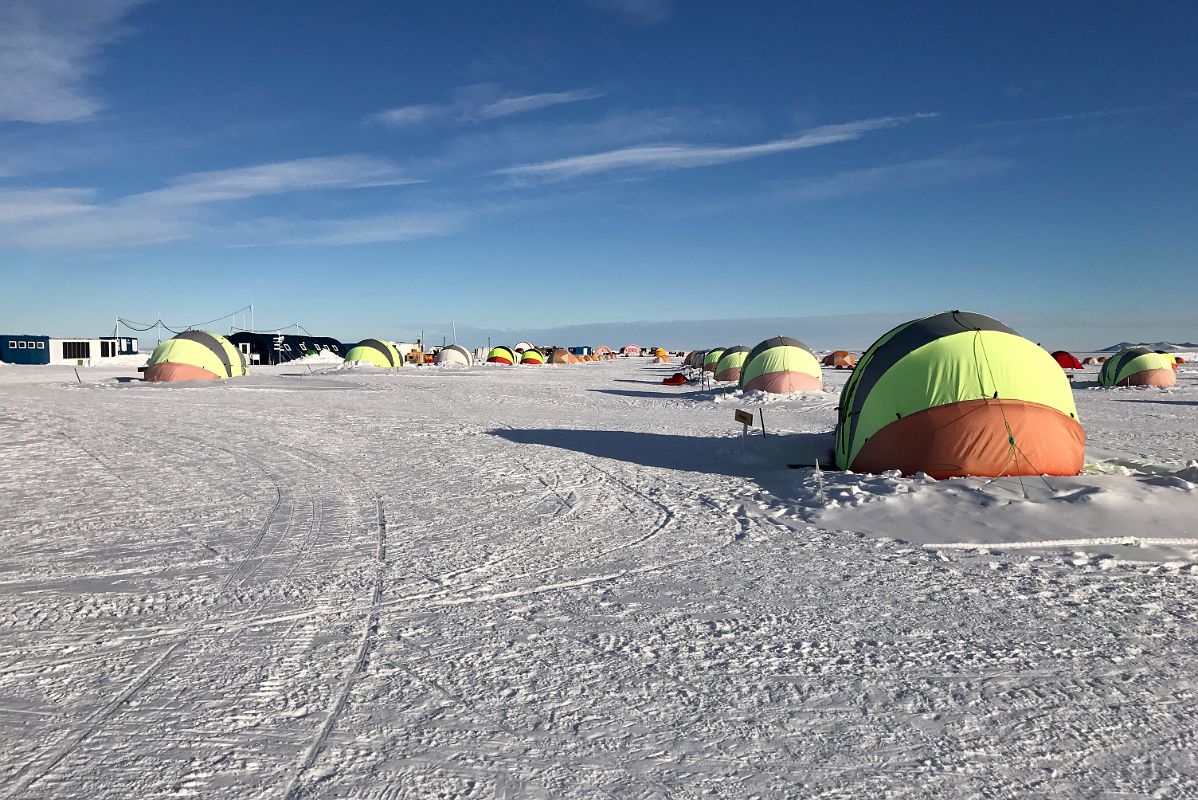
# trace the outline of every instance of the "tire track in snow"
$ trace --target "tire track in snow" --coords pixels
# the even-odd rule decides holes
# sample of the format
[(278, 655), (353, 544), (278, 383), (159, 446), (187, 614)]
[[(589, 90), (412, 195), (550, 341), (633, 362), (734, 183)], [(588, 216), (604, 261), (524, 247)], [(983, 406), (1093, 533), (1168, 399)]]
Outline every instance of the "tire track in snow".
[[(194, 622), (115, 698), (87, 718), (81, 728), (47, 753), (36, 755), (8, 779), (16, 782), (5, 795), (6, 799), (18, 797), (50, 773), (84, 743), (99, 733), (121, 709), (149, 684), (170, 662), (177, 651), (192, 640), (218, 609), (214, 608), (205, 617)], [(253, 464), (269, 478), (275, 490), (275, 498), (265, 521), (259, 528), (247, 550), (219, 586), (214, 596), (217, 600), (230, 588), (249, 560), (255, 557), (283, 502), (284, 490), (282, 481), (257, 460), (245, 454), (238, 454), (229, 449), (185, 436), (176, 436), (195, 445), (211, 447)], [(212, 647), (222, 634), (218, 633), (216, 639), (209, 641), (196, 655), (201, 655)], [(286, 538), (291, 526), (291, 517), (281, 538)], [(44, 758), (45, 763), (35, 768), (35, 762)], [(161, 443), (161, 439), (156, 439), (156, 446), (163, 450)], [(133, 436), (148, 441), (151, 437)]]
[(325, 720), (298, 767), (293, 773), (283, 793), (285, 800), (298, 797), (302, 791), (299, 783), (304, 773), (311, 769), (324, 747), (346, 705), (353, 684), (366, 665), (372, 637), (377, 627), (383, 586), (383, 576), (386, 563), (387, 526), (383, 501), (376, 495), (378, 518), (378, 538), (375, 556), (376, 567), (372, 591), (370, 608), (363, 626), (353, 664), (343, 680), (334, 705), (328, 711)]

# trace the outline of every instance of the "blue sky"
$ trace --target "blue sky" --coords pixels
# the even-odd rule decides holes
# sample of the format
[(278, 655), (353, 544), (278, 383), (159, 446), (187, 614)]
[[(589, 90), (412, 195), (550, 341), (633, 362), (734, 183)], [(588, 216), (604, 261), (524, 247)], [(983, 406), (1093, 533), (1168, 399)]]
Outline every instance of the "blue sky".
[[(65, 334), (110, 331), (115, 315), (180, 323), (205, 320), (252, 302), (259, 327), (301, 321), (312, 333), (409, 339), (419, 330), (513, 331), (627, 321), (914, 315), (958, 307), (1032, 321), (1032, 334), (1083, 349), (1127, 338), (1198, 338), (1192, 291), (1198, 240), (1198, 61), (1192, 50), (1198, 19), (1194, 3), (855, 3), (548, 0), (541, 2), (132, 2), (128, 0), (4, 0), (0, 19), (0, 329)], [(779, 331), (820, 343), (820, 331)], [(881, 333), (861, 322), (859, 345)]]

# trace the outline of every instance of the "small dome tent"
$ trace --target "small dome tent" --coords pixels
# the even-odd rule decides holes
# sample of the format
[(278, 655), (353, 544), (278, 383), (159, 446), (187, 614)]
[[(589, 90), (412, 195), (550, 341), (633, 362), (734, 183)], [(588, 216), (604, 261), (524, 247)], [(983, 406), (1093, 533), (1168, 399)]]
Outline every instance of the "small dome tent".
[(952, 311), (905, 323), (882, 336), (862, 356), (843, 389), (839, 405), (834, 448), (838, 468), (874, 473), (896, 468), (907, 475), (922, 471), (937, 479), (967, 476), (1074, 475), (1083, 467), (1085, 433), (1078, 420), (1069, 380), (1049, 353), (996, 320), (977, 313)]
[(605, 346), (601, 345), (594, 349), (594, 355), (601, 357), (612, 355), (612, 351), (610, 347)]
[(361, 341), (347, 352), (344, 359), (345, 363), (366, 363), (383, 368), (398, 367), (402, 366), (404, 362), (403, 356), (393, 344), (379, 339), (367, 339)]
[(1092, 356), (1089, 356), (1081, 360), (1082, 366), (1095, 365), (1101, 363), (1100, 360)]
[(705, 351), (697, 350), (693, 352), (685, 363), (685, 366), (694, 369), (700, 369), (702, 366), (703, 358)]
[(574, 354), (570, 353), (568, 349), (559, 347), (554, 349), (551, 354), (549, 359), (549, 363), (556, 364), (570, 364), (577, 363), (578, 359)]
[(1099, 383), (1103, 387), (1149, 386), (1166, 387), (1176, 385), (1176, 376), (1171, 358), (1166, 354), (1162, 354), (1145, 347), (1135, 347), (1120, 351), (1106, 361), (1099, 374)]
[(719, 347), (706, 351), (702, 359), (701, 368), (705, 371), (710, 372), (714, 372), (721, 356), (723, 355), (725, 348)]
[(723, 351), (714, 370), (714, 380), (725, 382), (739, 382), (741, 370), (750, 352), (749, 347), (737, 345)]
[(1063, 369), (1081, 369), (1083, 365), (1075, 356), (1066, 351), (1054, 351), (1051, 355), (1061, 367)]
[(543, 365), (545, 362), (545, 357), (540, 351), (534, 348), (528, 348), (521, 353), (520, 358), (520, 364), (537, 365)]
[(517, 357), (511, 349), (505, 346), (496, 346), (489, 351), (486, 358), (486, 363), (490, 363), (506, 365), (511, 365), (517, 363)]
[(218, 380), (246, 375), (248, 371), (244, 354), (223, 336), (203, 331), (188, 330), (158, 345), (152, 353), (143, 377), (148, 382), (163, 382), (201, 380)]
[(834, 367), (836, 369), (848, 369), (853, 367), (856, 362), (855, 358), (850, 352), (842, 350), (838, 350), (825, 356), (821, 363), (824, 366)]
[(738, 387), (744, 391), (762, 391), (779, 394), (802, 391), (815, 391), (823, 389), (822, 374), (819, 363), (806, 345), (798, 340), (789, 337), (779, 336), (761, 342), (751, 350), (742, 367)]
[(467, 349), (455, 344), (446, 346), (437, 352), (434, 362), (437, 365), (450, 364), (468, 366), (473, 363), (473, 356)]
[(621, 349), (621, 354), (629, 357), (641, 355), (641, 349), (639, 346), (630, 344)]
[(528, 350), (534, 349), (534, 346), (530, 342), (520, 341), (511, 349), (515, 354), (519, 355)]

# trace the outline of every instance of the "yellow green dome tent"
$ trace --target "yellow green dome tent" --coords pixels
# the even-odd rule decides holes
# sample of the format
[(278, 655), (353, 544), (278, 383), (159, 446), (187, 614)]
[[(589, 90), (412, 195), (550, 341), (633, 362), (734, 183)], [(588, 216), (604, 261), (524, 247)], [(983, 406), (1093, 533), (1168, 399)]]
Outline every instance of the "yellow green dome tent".
[(384, 368), (398, 367), (403, 365), (403, 358), (395, 346), (389, 342), (377, 339), (367, 339), (360, 342), (349, 350), (346, 354), (344, 360), (347, 363), (361, 362)]
[(884, 335), (863, 354), (842, 390), (835, 434), (835, 457), (838, 468), (875, 473), (895, 468), (906, 474), (922, 472), (934, 477), (1078, 474), (1083, 464), (1085, 433), (1079, 422), (1068, 377), (1049, 353), (994, 319), (971, 312), (951, 311), (903, 324)]
[(791, 337), (777, 336), (759, 343), (750, 351), (741, 367), (738, 386), (743, 391), (761, 391), (778, 394), (806, 391), (817, 391), (823, 389), (822, 372), (819, 363), (804, 343)]
[(223, 336), (203, 331), (189, 330), (159, 344), (150, 357), (144, 376), (145, 381), (158, 382), (198, 380), (216, 380), (247, 375), (248, 371), (244, 354)]
[(507, 365), (516, 364), (518, 360), (513, 350), (505, 346), (496, 346), (489, 351), (486, 358), (486, 362)]
[(704, 371), (714, 372), (719, 361), (724, 352), (725, 348), (715, 348), (704, 353), (701, 366)]
[(534, 348), (530, 348), (523, 351), (520, 356), (520, 364), (541, 365), (545, 364), (545, 357), (540, 351)]
[(1128, 386), (1153, 386), (1164, 387), (1176, 385), (1175, 359), (1168, 354), (1154, 351), (1146, 347), (1137, 347), (1121, 350), (1104, 363), (1099, 375), (1099, 384), (1105, 387)]
[(747, 347), (739, 345), (726, 349), (720, 357), (714, 370), (714, 378), (718, 381), (739, 381), (741, 370), (751, 350)]

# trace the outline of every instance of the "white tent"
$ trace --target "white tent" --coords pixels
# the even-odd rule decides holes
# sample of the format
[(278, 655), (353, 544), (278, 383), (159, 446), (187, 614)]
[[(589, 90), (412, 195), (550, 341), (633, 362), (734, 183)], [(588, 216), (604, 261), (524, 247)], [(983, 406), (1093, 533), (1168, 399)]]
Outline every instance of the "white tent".
[(444, 364), (451, 364), (469, 366), (474, 360), (470, 352), (464, 348), (456, 344), (447, 346), (438, 351), (435, 357), (435, 364), (439, 365)]
[(520, 354), (527, 350), (535, 349), (533, 345), (525, 341), (521, 341), (516, 344), (513, 348), (513, 350), (516, 354)]

